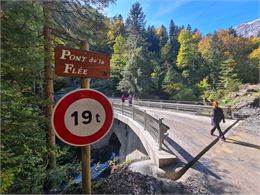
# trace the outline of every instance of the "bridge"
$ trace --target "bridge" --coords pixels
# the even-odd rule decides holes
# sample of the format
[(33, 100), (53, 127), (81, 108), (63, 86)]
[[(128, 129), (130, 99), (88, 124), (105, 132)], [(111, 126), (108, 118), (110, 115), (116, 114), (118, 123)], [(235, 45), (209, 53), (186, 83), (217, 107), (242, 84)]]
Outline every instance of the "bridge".
[[(216, 132), (214, 136), (210, 136), (212, 107), (203, 105), (198, 102), (147, 100), (134, 101), (132, 106), (122, 104), (120, 99), (110, 99), (114, 109), (114, 122), (111, 131), (102, 139), (91, 146), (94, 152), (98, 151), (102, 154), (109, 154), (115, 145), (120, 150), (119, 153), (120, 162), (129, 162), (128, 160), (140, 159), (142, 161), (132, 162), (130, 166), (131, 170), (140, 172), (145, 174), (162, 177), (183, 182), (196, 180), (202, 182), (201, 186), (208, 185), (207, 188), (212, 188), (211, 183), (214, 187), (211, 192), (222, 194), (227, 193), (242, 192), (246, 194), (254, 192), (256, 195), (260, 189), (256, 182), (260, 179), (259, 135), (255, 136), (260, 130), (249, 130), (238, 124), (240, 119), (246, 117), (230, 111), (230, 108), (223, 108), (226, 119), (226, 123), (221, 123), (221, 128), (227, 138), (225, 142), (220, 142)], [(64, 92), (62, 91), (55, 96), (56, 100), (63, 96)], [(146, 161), (148, 155), (149, 159)]]
[[(212, 107), (184, 102), (173, 102), (137, 101), (131, 106), (121, 103), (120, 99), (110, 99), (113, 106), (116, 119), (129, 126), (132, 131), (138, 136), (148, 155), (155, 165), (159, 167), (175, 163), (180, 157), (182, 163), (186, 163), (190, 161), (192, 157), (201, 151), (212, 139), (213, 138), (209, 135), (210, 125), (210, 118)], [(200, 135), (206, 136), (206, 140), (194, 142), (194, 137), (199, 139)], [(228, 108), (223, 108), (226, 118), (231, 118)], [(198, 123), (202, 123), (198, 126), (204, 126), (197, 130), (196, 127), (192, 127), (193, 122)], [(225, 128), (233, 121), (228, 120), (224, 127)], [(181, 149), (182, 146), (187, 146), (187, 149)], [(183, 125), (183, 121), (187, 121), (187, 123)], [(178, 112), (169, 112), (169, 110), (174, 111)], [(187, 128), (187, 124), (191, 125)], [(191, 142), (195, 143), (197, 144), (191, 144)]]
[(154, 117), (148, 114), (145, 110), (141, 110), (141, 109), (134, 106), (126, 106), (122, 103), (121, 105), (113, 103), (114, 112), (115, 118), (128, 125), (140, 139), (148, 155), (156, 166), (160, 167), (164, 166), (168, 164), (176, 161), (176, 156), (166, 151), (162, 150), (162, 144), (164, 139), (167, 135), (167, 131), (169, 127), (163, 123), (163, 118)]
[[(144, 169), (158, 177), (158, 171), (153, 169), (151, 163), (161, 168), (160, 173), (164, 172), (164, 176), (169, 179), (181, 181), (185, 182), (192, 178), (201, 183), (201, 186), (207, 185), (209, 189), (213, 187), (212, 192), (222, 193), (243, 192), (246, 194), (252, 192), (257, 194), (260, 189), (256, 182), (260, 179), (259, 168), (259, 163), (260, 159), (259, 152), (260, 148), (259, 143), (259, 136), (254, 136), (258, 131), (253, 132), (248, 130), (242, 125), (238, 125), (240, 119), (245, 117), (232, 112), (227, 108), (223, 108), (226, 118), (226, 123), (221, 123), (221, 128), (227, 138), (225, 142), (219, 142), (218, 133), (215, 132), (215, 136), (211, 136), (209, 132), (212, 127), (210, 123), (211, 106), (205, 106), (195, 102), (181, 102), (146, 100), (135, 101), (132, 106), (122, 104), (120, 99), (110, 99), (114, 110), (115, 120), (111, 131), (100, 141), (92, 145), (92, 149), (110, 145), (110, 141), (114, 139), (121, 143), (119, 154), (123, 156), (122, 161), (140, 156), (135, 150), (137, 149), (146, 156), (143, 160), (147, 159), (147, 155), (151, 160), (132, 163), (131, 165), (139, 164), (132, 170), (147, 174)], [(135, 154), (132, 156), (127, 154)]]
[[(194, 185), (205, 186), (211, 193), (250, 193), (257, 194), (260, 189), (256, 182), (260, 179), (259, 168), (260, 157), (259, 152), (260, 148), (259, 143), (259, 129), (252, 131), (240, 124), (240, 119), (244, 117), (231, 112), (227, 108), (223, 108), (227, 119), (225, 123), (221, 123), (221, 128), (225, 135), (227, 141), (223, 142), (219, 141), (218, 132), (213, 136), (209, 135), (212, 127), (210, 123), (210, 115), (212, 107), (196, 104), (189, 104), (181, 102), (163, 102), (141, 101), (135, 101), (132, 107), (126, 105), (122, 107), (120, 100), (115, 99), (110, 101), (114, 104), (115, 118), (125, 124), (135, 123), (135, 125), (129, 125), (136, 133), (142, 142), (151, 160), (132, 163), (133, 170), (145, 174), (149, 173), (155, 176), (165, 177), (169, 179), (185, 182), (194, 182)], [(155, 137), (149, 128), (151, 121), (158, 131), (162, 131), (162, 134), (157, 133)], [(163, 169), (156, 169), (151, 171), (152, 167), (150, 161)], [(163, 152), (164, 155), (159, 155)], [(163, 167), (165, 165), (169, 166)]]

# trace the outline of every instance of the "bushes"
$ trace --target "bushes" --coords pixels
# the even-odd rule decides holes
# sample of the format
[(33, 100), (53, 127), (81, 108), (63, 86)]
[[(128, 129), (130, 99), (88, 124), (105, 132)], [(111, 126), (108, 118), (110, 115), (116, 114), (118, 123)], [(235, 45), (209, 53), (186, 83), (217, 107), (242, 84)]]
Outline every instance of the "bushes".
[(196, 100), (196, 96), (194, 90), (189, 88), (183, 88), (185, 89), (181, 89), (174, 97), (174, 99), (178, 100), (182, 100), (189, 101)]

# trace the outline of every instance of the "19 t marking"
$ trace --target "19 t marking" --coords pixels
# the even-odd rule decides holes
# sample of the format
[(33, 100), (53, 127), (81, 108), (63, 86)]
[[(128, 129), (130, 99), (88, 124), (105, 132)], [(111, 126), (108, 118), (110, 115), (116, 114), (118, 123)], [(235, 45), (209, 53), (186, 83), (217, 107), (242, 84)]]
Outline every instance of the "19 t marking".
[[(92, 119), (92, 112), (88, 110), (86, 110), (81, 113), (81, 117), (83, 118), (82, 122), (83, 124), (87, 124), (91, 123)], [(76, 111), (71, 114), (72, 119), (74, 116), (74, 125), (77, 126), (79, 125), (78, 115), (78, 111)], [(96, 116), (96, 122), (100, 123), (101, 122), (100, 119), (100, 115), (98, 114), (94, 115)]]

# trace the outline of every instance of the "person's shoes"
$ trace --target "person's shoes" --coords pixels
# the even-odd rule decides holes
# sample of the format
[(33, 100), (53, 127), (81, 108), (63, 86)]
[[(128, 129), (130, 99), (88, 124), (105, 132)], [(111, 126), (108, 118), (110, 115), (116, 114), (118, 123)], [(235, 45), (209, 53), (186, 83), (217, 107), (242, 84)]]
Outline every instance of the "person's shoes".
[(211, 133), (209, 134), (213, 136), (213, 132), (209, 132)]
[(221, 139), (220, 137), (221, 141), (226, 141), (225, 137), (221, 137)]

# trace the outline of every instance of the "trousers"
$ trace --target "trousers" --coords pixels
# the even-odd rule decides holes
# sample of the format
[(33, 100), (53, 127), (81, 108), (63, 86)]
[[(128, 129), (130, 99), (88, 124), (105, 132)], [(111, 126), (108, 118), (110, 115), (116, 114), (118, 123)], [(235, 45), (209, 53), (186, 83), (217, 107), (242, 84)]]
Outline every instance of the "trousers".
[(218, 130), (219, 134), (220, 137), (224, 137), (224, 135), (222, 131), (221, 130), (219, 123), (215, 123), (213, 128), (212, 128), (210, 132), (211, 132), (212, 135), (216, 129)]

